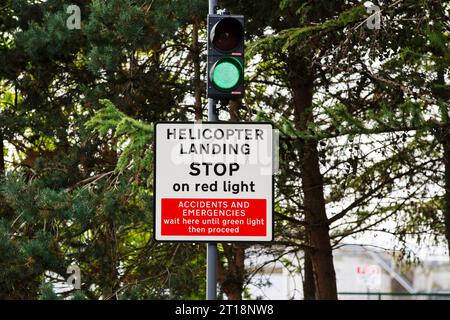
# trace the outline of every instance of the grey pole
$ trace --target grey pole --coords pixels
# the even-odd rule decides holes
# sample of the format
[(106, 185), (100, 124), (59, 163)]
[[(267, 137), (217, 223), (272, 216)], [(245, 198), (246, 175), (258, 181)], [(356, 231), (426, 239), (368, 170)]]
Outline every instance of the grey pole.
[[(207, 273), (206, 296), (207, 300), (217, 300), (217, 260), (218, 262), (217, 253), (217, 243), (207, 243)], [(208, 99), (208, 122), (214, 122), (219, 121), (216, 108), (216, 102), (212, 99)], [(214, 14), (217, 6), (217, 0), (209, 0), (209, 14)]]
[(207, 246), (207, 300), (217, 300), (217, 243), (208, 243)]
[(217, 0), (209, 0), (209, 14), (215, 14), (215, 9), (217, 6)]
[[(216, 101), (212, 99), (208, 99), (208, 121), (210, 122), (214, 122), (219, 121), (216, 108)], [(217, 0), (209, 0), (209, 14), (216, 14), (215, 9), (217, 6)]]

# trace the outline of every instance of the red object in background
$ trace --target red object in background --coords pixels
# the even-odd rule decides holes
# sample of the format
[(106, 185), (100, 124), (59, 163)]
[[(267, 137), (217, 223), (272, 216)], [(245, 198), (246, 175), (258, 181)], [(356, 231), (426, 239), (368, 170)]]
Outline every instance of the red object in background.
[[(253, 236), (258, 237), (267, 235), (267, 209), (266, 199), (190, 199), (166, 198), (161, 200), (161, 234), (165, 236), (224, 236), (237, 237), (241, 236), (249, 237)], [(229, 210), (228, 213), (238, 213), (238, 216), (208, 215), (207, 212), (202, 210), (212, 210), (224, 211)], [(196, 210), (201, 215), (195, 215), (189, 214), (188, 210)], [(209, 207), (205, 207), (205, 203), (210, 203)], [(212, 203), (217, 204), (214, 209)]]
[(371, 274), (377, 274), (381, 273), (381, 268), (377, 265), (366, 265), (362, 266), (357, 266), (356, 271), (356, 273), (360, 275)]

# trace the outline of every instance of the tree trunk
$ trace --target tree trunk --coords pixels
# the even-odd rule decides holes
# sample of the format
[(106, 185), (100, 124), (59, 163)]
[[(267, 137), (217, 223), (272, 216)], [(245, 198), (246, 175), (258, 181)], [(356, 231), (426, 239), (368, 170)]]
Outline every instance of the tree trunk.
[(239, 108), (240, 104), (240, 100), (230, 100), (229, 105), (230, 122), (236, 122), (240, 121)]
[(304, 300), (315, 300), (315, 284), (314, 273), (310, 254), (306, 249), (304, 252), (304, 279), (303, 284)]
[[(444, 175), (444, 184), (445, 188), (444, 203), (443, 213), (444, 217), (445, 235), (447, 242), (449, 258), (450, 256), (450, 113), (447, 105), (442, 104), (441, 108), (441, 112), (443, 119), (443, 126), (438, 137), (437, 137), (443, 147)], [(445, 71), (442, 67), (437, 70), (437, 84), (438, 84), (444, 87), (446, 83), (445, 78)], [(436, 97), (442, 101), (446, 101), (446, 96), (439, 93), (440, 92), (435, 92)], [(435, 8), (436, 12), (442, 9), (440, 8)]]
[(444, 207), (444, 215), (445, 235), (447, 242), (449, 256), (450, 258), (450, 126), (449, 124), (447, 129), (446, 127), (444, 138), (443, 136), (444, 161), (445, 169), (445, 186)]
[[(324, 299), (329, 300), (333, 300), (337, 299), (337, 292), (336, 281), (329, 230), (329, 225), (326, 213), (323, 186), (323, 178), (320, 171), (317, 144), (317, 140), (312, 139), (308, 139), (301, 142), (301, 171), (302, 187), (304, 198), (305, 216), (305, 220), (307, 224), (307, 234), (310, 248), (310, 255), (313, 268), (316, 286), (316, 298), (320, 300)], [(299, 57), (294, 55), (290, 60), (291, 79), (291, 88), (293, 92), (294, 108), (294, 112), (297, 130), (304, 131), (308, 130), (308, 125), (314, 122), (312, 109), (313, 89), (314, 87), (313, 82), (312, 71), (307, 67), (305, 62)]]
[(218, 268), (218, 281), (222, 290), (227, 296), (229, 300), (242, 300), (242, 295), (245, 278), (245, 252), (246, 246), (243, 244), (229, 244), (223, 243), (223, 252), (227, 262), (226, 267), (222, 259), (219, 259)]
[(0, 177), (2, 177), (4, 175), (5, 171), (5, 166), (4, 151), (4, 147), (3, 134), (4, 133), (0, 132)]

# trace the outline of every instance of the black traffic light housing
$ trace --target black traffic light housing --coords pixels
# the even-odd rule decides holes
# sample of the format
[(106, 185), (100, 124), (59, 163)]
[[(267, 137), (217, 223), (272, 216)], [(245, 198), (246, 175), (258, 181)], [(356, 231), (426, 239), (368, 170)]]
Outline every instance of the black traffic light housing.
[(244, 93), (244, 17), (241, 15), (225, 15), (209, 14), (208, 19), (208, 84), (207, 91), (208, 97), (217, 100), (228, 100), (243, 97)]

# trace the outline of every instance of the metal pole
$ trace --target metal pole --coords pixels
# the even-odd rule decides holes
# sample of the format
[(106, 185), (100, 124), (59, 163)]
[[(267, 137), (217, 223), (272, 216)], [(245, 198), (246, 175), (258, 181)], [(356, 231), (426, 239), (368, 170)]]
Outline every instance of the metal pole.
[(217, 243), (208, 243), (207, 246), (207, 300), (217, 300)]
[[(217, 300), (217, 251), (217, 243), (207, 243), (207, 272), (206, 296), (207, 300)], [(208, 99), (208, 122), (214, 122), (219, 121), (216, 108), (216, 102), (212, 99)], [(209, 14), (214, 14), (217, 6), (217, 0), (209, 0)]]
[(208, 99), (208, 121), (211, 122), (215, 122), (219, 121), (217, 113), (216, 105), (216, 101), (212, 99)]
[(217, 6), (217, 0), (209, 0), (209, 14), (215, 14), (215, 9)]
[[(216, 108), (216, 101), (212, 99), (208, 99), (208, 121), (210, 122), (214, 122), (219, 121)], [(209, 14), (215, 14), (216, 9), (217, 5), (217, 0), (209, 0)]]

